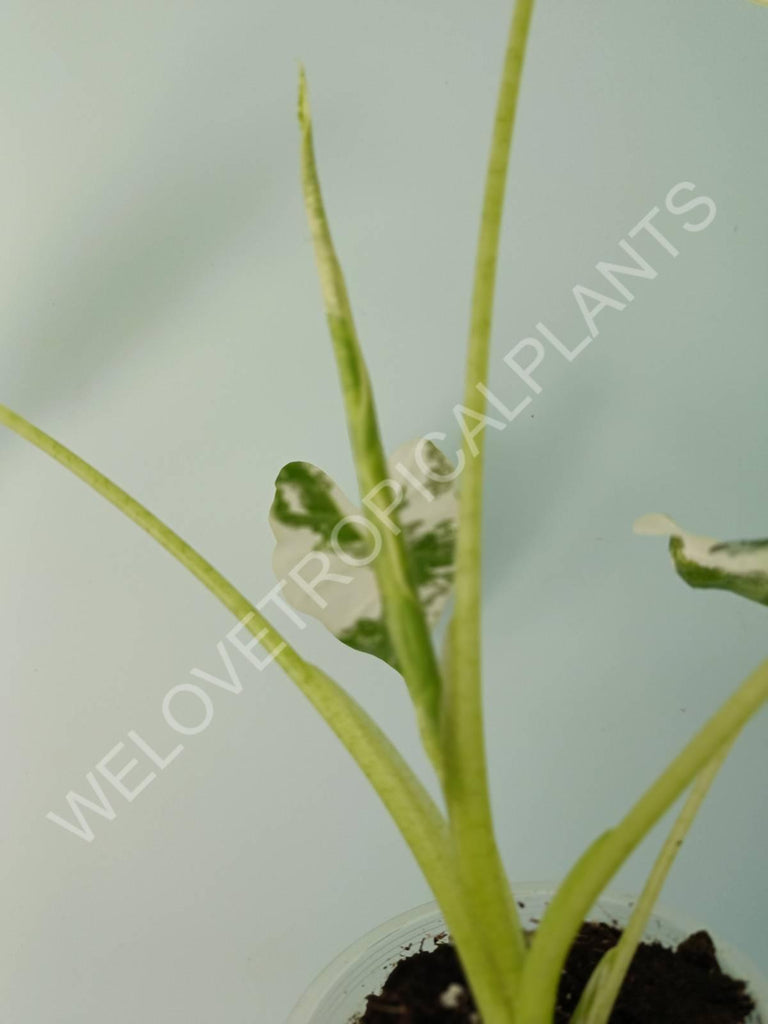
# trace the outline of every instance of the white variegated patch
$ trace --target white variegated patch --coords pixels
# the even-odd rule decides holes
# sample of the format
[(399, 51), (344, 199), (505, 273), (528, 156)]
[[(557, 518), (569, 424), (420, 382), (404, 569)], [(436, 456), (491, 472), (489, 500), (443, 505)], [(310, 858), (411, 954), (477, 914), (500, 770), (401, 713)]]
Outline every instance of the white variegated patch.
[(638, 519), (634, 525), (635, 533), (670, 536), (670, 553), (679, 575), (691, 586), (729, 590), (751, 600), (768, 605), (768, 539), (720, 542), (711, 538), (697, 535), (685, 531), (669, 517), (659, 514), (649, 514)]
[[(286, 581), (280, 595), (298, 612), (318, 619), (338, 638), (350, 646), (379, 657), (396, 667), (396, 660), (384, 622), (382, 604), (372, 563), (362, 564), (374, 550), (374, 531), (361, 523), (362, 512), (323, 471), (308, 463), (298, 462), (287, 464), (277, 476), (275, 497), (270, 512), (270, 524), (277, 543), (273, 555), (273, 568), (279, 579)], [(398, 500), (396, 511), (420, 598), (429, 624), (434, 627), (449, 597), (453, 582), (457, 505), (451, 464), (434, 445), (419, 440), (401, 446), (388, 461), (388, 475), (393, 484), (384, 491), (385, 504)], [(375, 530), (388, 531), (391, 518), (383, 514), (373, 520)], [(349, 517), (354, 517), (342, 529), (338, 525)]]

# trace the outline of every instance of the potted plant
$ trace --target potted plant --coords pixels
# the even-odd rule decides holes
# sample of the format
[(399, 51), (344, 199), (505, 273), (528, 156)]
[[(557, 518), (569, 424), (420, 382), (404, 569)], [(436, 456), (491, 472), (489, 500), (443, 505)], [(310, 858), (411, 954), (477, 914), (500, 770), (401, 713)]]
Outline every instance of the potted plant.
[[(666, 1019), (705, 1024), (754, 1021), (768, 1014), (758, 977), (731, 978), (720, 968), (751, 974), (745, 961), (653, 912), (661, 887), (710, 785), (742, 728), (768, 699), (768, 660), (759, 665), (613, 828), (597, 838), (553, 891), (511, 888), (496, 844), (489, 800), (481, 702), (481, 528), (484, 432), (492, 416), (514, 416), (487, 387), (496, 266), (509, 155), (534, 0), (518, 0), (512, 21), (497, 108), (478, 245), (461, 422), (464, 442), (454, 465), (425, 437), (385, 458), (372, 393), (341, 268), (331, 238), (316, 167), (307, 86), (302, 71), (299, 98), (302, 182), (329, 328), (339, 371), (362, 505), (355, 507), (322, 471), (306, 463), (289, 463), (278, 476), (271, 520), (277, 543), (275, 561), (282, 601), (296, 611), (318, 616), (345, 644), (388, 661), (401, 674), (411, 697), (421, 737), (445, 800), (441, 809), (374, 721), (343, 688), (319, 668), (306, 662), (252, 603), (176, 533), (105, 476), (15, 412), (0, 405), (0, 422), (59, 462), (130, 517), (205, 585), (237, 619), (239, 630), (252, 636), (243, 649), (263, 649), (265, 662), (276, 661), (319, 712), (361, 768), (403, 834), (438, 903), (384, 929), (390, 940), (372, 973), (377, 978), (395, 950), (446, 929), (452, 944), (440, 944), (419, 970), (439, 979), (431, 1008), (374, 996), (364, 1020), (443, 1020), (505, 1024), (545, 1024), (556, 1019), (582, 1024), (606, 1024), (619, 997), (634, 999), (639, 988), (624, 984), (631, 966), (643, 987), (663, 974)], [(663, 516), (639, 519), (638, 532), (667, 533), (676, 570), (692, 586), (721, 588), (768, 605), (768, 540), (720, 543), (688, 533)], [(686, 799), (642, 891), (631, 901), (607, 897), (608, 920), (594, 921), (589, 913), (621, 865), (670, 807), (687, 792)], [(315, 989), (293, 1017), (297, 1024), (349, 1024), (347, 1008), (338, 1020), (317, 1015)], [(431, 633), (452, 594), (453, 606), (444, 649), (438, 657)], [(629, 1007), (632, 1020), (662, 1022), (657, 1002)], [(646, 941), (660, 938), (681, 945), (662, 954)], [(347, 977), (336, 965), (330, 987)], [(573, 985), (563, 993), (562, 978), (573, 975)], [(572, 957), (587, 948), (578, 970)]]

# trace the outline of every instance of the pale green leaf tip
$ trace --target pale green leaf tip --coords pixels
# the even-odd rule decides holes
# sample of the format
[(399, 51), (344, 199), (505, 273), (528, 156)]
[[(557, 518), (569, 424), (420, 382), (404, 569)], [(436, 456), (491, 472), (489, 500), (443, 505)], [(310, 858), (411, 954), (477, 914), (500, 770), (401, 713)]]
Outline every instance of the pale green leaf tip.
[(299, 70), (298, 116), (301, 127), (306, 129), (310, 126), (311, 117), (308, 87), (306, 72), (303, 63), (299, 63)]
[(640, 517), (633, 523), (633, 532), (638, 535), (667, 536), (680, 536), (683, 532), (676, 522), (666, 515), (659, 513), (651, 513)]

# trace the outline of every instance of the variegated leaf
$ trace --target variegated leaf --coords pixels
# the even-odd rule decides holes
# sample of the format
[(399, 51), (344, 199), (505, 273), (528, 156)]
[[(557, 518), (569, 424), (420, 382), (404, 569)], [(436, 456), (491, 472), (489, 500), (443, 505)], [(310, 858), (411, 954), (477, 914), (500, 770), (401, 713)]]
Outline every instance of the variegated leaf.
[(746, 598), (768, 606), (768, 539), (722, 542), (685, 532), (668, 516), (653, 514), (642, 517), (635, 524), (635, 532), (642, 534), (666, 535), (670, 537), (670, 552), (678, 574), (692, 587), (729, 590)]
[[(363, 514), (322, 470), (307, 462), (293, 462), (283, 467), (276, 480), (276, 493), (270, 512), (270, 523), (276, 542), (272, 565), (279, 579), (285, 581), (280, 595), (298, 612), (317, 618), (344, 644), (378, 657), (397, 669), (397, 662), (383, 617), (383, 608), (372, 563), (364, 564), (374, 551), (376, 532), (398, 527), (382, 512), (373, 521), (375, 528), (365, 525)], [(430, 627), (436, 625), (453, 585), (457, 505), (455, 496), (452, 466), (435, 445), (416, 440), (400, 447), (388, 461), (389, 483), (384, 493), (395, 506), (418, 592)]]

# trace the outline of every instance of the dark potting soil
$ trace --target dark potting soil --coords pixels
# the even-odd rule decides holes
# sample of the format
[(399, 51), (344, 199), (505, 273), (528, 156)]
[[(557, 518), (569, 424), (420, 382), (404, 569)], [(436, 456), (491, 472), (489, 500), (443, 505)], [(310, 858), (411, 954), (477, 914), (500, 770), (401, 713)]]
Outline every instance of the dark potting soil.
[[(646, 943), (639, 947), (611, 1017), (611, 1024), (743, 1024), (754, 1006), (742, 981), (732, 979), (720, 970), (710, 936), (702, 931), (692, 935), (675, 949), (668, 949), (657, 943)], [(381, 995), (369, 996), (366, 1010), (358, 1024), (477, 1024), (479, 1020), (453, 945), (446, 941), (438, 944), (434, 950), (418, 952), (401, 960), (391, 973)], [(604, 923), (590, 923), (583, 926), (567, 960), (558, 993), (557, 1024), (567, 1024), (592, 971), (605, 952), (617, 943), (620, 929)]]

